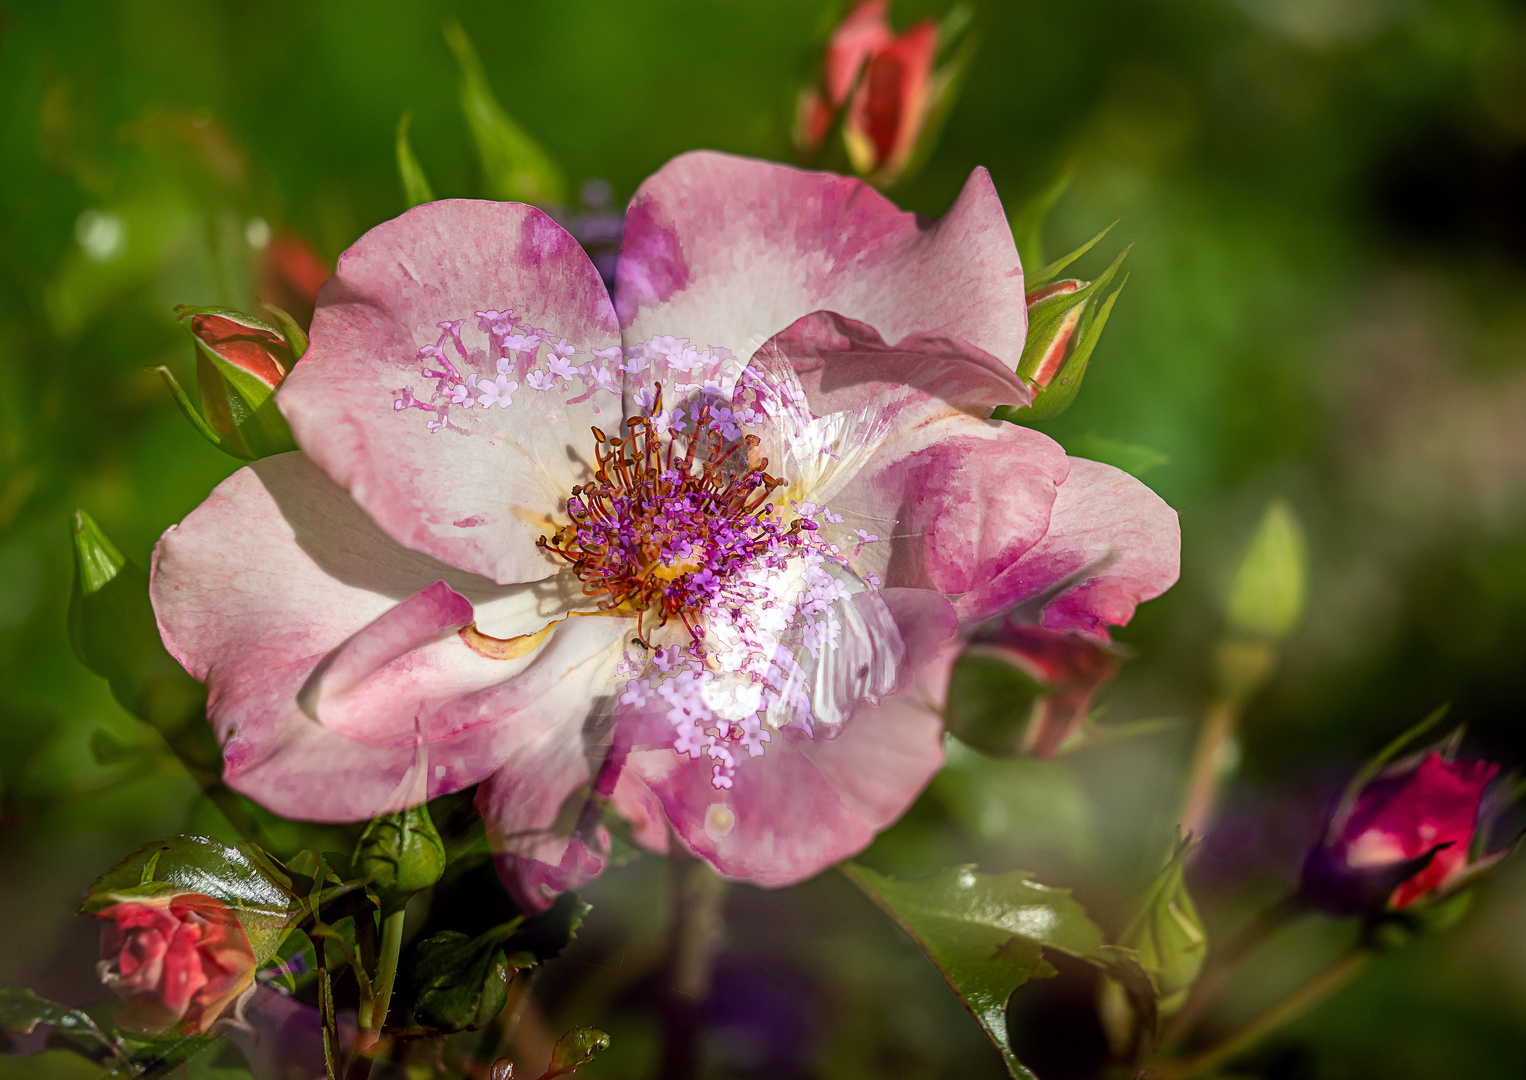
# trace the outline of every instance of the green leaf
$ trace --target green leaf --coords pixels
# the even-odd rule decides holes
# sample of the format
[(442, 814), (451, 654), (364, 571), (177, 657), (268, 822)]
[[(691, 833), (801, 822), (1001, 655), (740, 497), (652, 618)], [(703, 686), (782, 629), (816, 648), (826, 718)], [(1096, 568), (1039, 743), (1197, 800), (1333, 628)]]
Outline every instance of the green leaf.
[(515, 962), (512, 966), (502, 946), (491, 931), (474, 939), (459, 931), (444, 931), (419, 943), (415, 950), (413, 965), (414, 1003), (414, 1022), (421, 1031), (445, 1033), (480, 1029), (496, 1017), (506, 1001), (508, 980), (512, 972), (531, 965)]
[[(147, 573), (120, 553), (87, 513), (76, 511), (72, 530), (75, 570), (68, 615), (69, 637), (76, 656), (94, 673), (108, 680), (114, 696), (128, 711), (167, 735), (175, 733), (203, 714), (206, 693), (165, 650), (149, 599)], [(221, 762), (214, 742), (209, 751), (212, 762)]]
[(46, 1050), (22, 1057), (0, 1052), (0, 1080), (104, 1080), (109, 1077), (125, 1074), (112, 1071), (77, 1053), (65, 1050)]
[(1170, 462), (1170, 457), (1146, 446), (1126, 443), (1089, 432), (1084, 435), (1066, 442), (1065, 447), (1067, 453), (1073, 456), (1086, 458), (1114, 466), (1137, 477), (1142, 477), (1147, 473)]
[[(1013, 1078), (1035, 1079), (1012, 1052), (1005, 1017), (1010, 995), (1031, 979), (1051, 976), (1056, 972), (1044, 959), (1044, 950), (1053, 949), (1119, 975), (1137, 996), (1149, 984), (1129, 952), (1105, 945), (1102, 933), (1068, 892), (1034, 883), (1029, 874), (1019, 871), (996, 875), (984, 875), (969, 866), (951, 868), (921, 879), (900, 881), (853, 863), (844, 863), (842, 870), (922, 947), (999, 1050)], [(1153, 1024), (1153, 1006), (1146, 1009)]]
[(292, 879), (278, 863), (252, 843), (233, 847), (206, 836), (175, 836), (146, 845), (94, 881), (80, 912), (92, 915), (120, 901), (196, 892), (220, 900), (232, 909), (249, 938), (257, 963), (263, 964), (275, 953), (290, 929), (307, 910), (294, 893)]
[(411, 123), (412, 112), (404, 112), (401, 117), (397, 128), (396, 145), (396, 160), (408, 208), (434, 201), (435, 196), (421, 165), (412, 148), (408, 134)]
[(52, 1026), (56, 1032), (88, 1049), (99, 1046), (116, 1052), (116, 1044), (96, 1023), (88, 1014), (39, 996), (29, 989), (13, 988), (0, 988), (0, 1026), (16, 1034), (29, 1035), (41, 1024)]
[(1281, 499), (1269, 503), (1251, 543), (1236, 572), (1226, 606), (1226, 616), (1231, 627), (1239, 632), (1276, 641), (1285, 636), (1297, 623), (1303, 612), (1306, 590), (1306, 547), (1301, 526), (1291, 507)]
[(474, 937), (455, 930), (443, 930), (417, 945), (412, 970), (415, 1029), (420, 1033), (475, 1030), (493, 1019), (503, 1005), (509, 977), (516, 971), (526, 969), (558, 955), (575, 934), (590, 907), (571, 893), (563, 893), (547, 911), (529, 918), (521, 916)]
[(608, 1049), (611, 1039), (604, 1031), (590, 1027), (578, 1027), (570, 1030), (558, 1039), (553, 1049), (550, 1064), (539, 1080), (552, 1080), (557, 1077), (573, 1074), (582, 1066), (590, 1063), (598, 1051)]
[(567, 202), (565, 181), (559, 168), (542, 148), (504, 112), (492, 92), (474, 46), (458, 21), (451, 19), (443, 28), (445, 39), (456, 56), (461, 72), (460, 101), (474, 139), (489, 188), (495, 198), (543, 206)]

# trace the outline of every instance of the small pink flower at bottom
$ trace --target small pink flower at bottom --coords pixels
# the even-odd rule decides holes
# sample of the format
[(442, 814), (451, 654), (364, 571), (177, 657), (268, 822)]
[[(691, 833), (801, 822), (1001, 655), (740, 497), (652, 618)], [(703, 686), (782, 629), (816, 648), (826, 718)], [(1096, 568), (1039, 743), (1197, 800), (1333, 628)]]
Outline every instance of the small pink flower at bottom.
[(256, 963), (253, 949), (233, 910), (216, 898), (194, 893), (122, 901), (97, 912), (109, 924), (102, 930), (101, 980), (129, 1004), (116, 1018), (122, 1028), (141, 1034), (156, 1035), (177, 1031), (185, 1036), (205, 1033), (225, 1010), (253, 984)]

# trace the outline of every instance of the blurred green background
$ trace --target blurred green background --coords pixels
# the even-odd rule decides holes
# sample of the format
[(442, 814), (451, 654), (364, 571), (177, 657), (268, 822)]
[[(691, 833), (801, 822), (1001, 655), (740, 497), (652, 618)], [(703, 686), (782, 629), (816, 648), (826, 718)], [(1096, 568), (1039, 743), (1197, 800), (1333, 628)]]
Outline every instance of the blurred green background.
[[(1190, 882), (1220, 935), (1292, 883), (1321, 798), (1366, 754), (1443, 700), (1468, 727), (1470, 750), (1515, 766), (1526, 760), (1521, 681), (1526, 661), (1526, 11), (1517, 0), (1106, 0), (1067, 5), (986, 1), (977, 14), (981, 46), (934, 160), (893, 198), (920, 213), (940, 215), (974, 165), (988, 166), (1010, 209), (1049, 182), (1074, 153), (1079, 168), (1045, 235), (1049, 258), (1119, 218), (1132, 272), (1076, 406), (1048, 428), (1066, 443), (1094, 433), (1168, 455), (1145, 479), (1182, 514), (1182, 582), (1117, 635), (1135, 654), (1103, 697), (1107, 721), (1175, 716), (1182, 726), (1045, 763), (960, 758), (867, 860), (904, 873), (972, 860), (993, 871), (1023, 866), (1076, 894), (1114, 932), (1166, 849), (1192, 722), (1203, 708), (1227, 580), (1268, 498), (1288, 497), (1310, 536), (1312, 600), (1273, 684), (1249, 709), (1238, 773)], [(137, 844), (172, 831), (221, 828), (191, 783), (70, 653), (64, 623), (70, 575), (67, 517), (83, 506), (135, 560), (237, 464), (198, 439), (145, 365), (166, 363), (192, 381), (191, 347), (170, 314), (176, 303), (249, 303), (263, 238), (299, 235), (328, 260), (405, 205), (392, 150), (399, 115), (413, 111), (412, 142), (439, 196), (483, 194), (441, 23), (461, 19), (503, 104), (579, 181), (606, 179), (619, 202), (671, 155), (699, 146), (788, 161), (790, 108), (832, 14), (817, 0), (566, 0), (506, 3), (0, 0), (0, 922), (0, 985), (27, 985), (75, 1004), (94, 1000), (95, 927), (71, 915), (87, 882)], [(709, 1036), (717, 1077), (998, 1077), (1000, 1062), (923, 956), (837, 874), (780, 894), (733, 888)], [(1460, 927), (1384, 960), (1328, 1004), (1243, 1061), (1238, 1075), (1293, 1078), (1521, 1078), (1526, 1053), (1526, 867), (1513, 866), (1488, 888)], [(587, 1076), (636, 1077), (648, 1071), (656, 1031), (641, 999), (661, 937), (662, 865), (647, 857), (614, 869), (587, 892), (595, 910), (575, 951), (538, 988), (550, 1027), (598, 1023), (616, 1044)], [(1018, 994), (1014, 1039), (1045, 1080), (1087, 1075), (1098, 1041), (1086, 980), (1071, 973)], [(1278, 939), (1213, 1019), (1222, 1028), (1313, 968), (1347, 930), (1313, 921)], [(942, 1), (896, 0), (896, 22), (943, 13)]]

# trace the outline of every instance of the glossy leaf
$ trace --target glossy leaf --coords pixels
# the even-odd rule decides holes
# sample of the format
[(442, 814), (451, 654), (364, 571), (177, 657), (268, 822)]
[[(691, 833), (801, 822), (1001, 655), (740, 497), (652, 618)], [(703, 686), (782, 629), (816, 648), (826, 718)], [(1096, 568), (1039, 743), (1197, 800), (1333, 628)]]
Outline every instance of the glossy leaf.
[(558, 1039), (553, 1049), (550, 1064), (539, 1080), (552, 1080), (557, 1077), (574, 1074), (581, 1067), (590, 1063), (597, 1052), (607, 1049), (610, 1044), (610, 1037), (603, 1031), (590, 1027), (578, 1027), (570, 1030)]
[(396, 160), (407, 206), (411, 207), (434, 201), (435, 196), (420, 162), (414, 152), (408, 136), (412, 115), (406, 111), (399, 120), (396, 139)]
[(115, 1043), (88, 1014), (42, 997), (27, 988), (0, 988), (0, 1027), (16, 1034), (29, 1035), (40, 1025), (52, 1026), (56, 1032), (88, 1049), (98, 1046), (115, 1051)]
[(490, 191), (494, 198), (543, 206), (567, 202), (565, 181), (560, 170), (547, 153), (505, 113), (492, 92), (475, 48), (459, 22), (452, 20), (444, 25), (444, 35), (458, 62), (461, 72), (460, 101), (474, 139)]
[(904, 929), (926, 952), (1001, 1053), (1012, 1077), (1033, 1080), (1033, 1075), (1014, 1055), (1007, 1032), (1006, 1007), (1013, 992), (1032, 979), (1052, 976), (1056, 971), (1043, 957), (1048, 948), (1103, 968), (1123, 980), (1135, 1000), (1150, 999), (1143, 1006), (1153, 1026), (1154, 1014), (1148, 979), (1128, 951), (1106, 945), (1101, 931), (1066, 890), (1041, 886), (1023, 871), (987, 876), (968, 866), (947, 869), (921, 879), (901, 881), (849, 862), (843, 871)]
[(233, 909), (250, 941), (258, 964), (268, 960), (306, 909), (293, 892), (292, 879), (279, 864), (252, 843), (233, 847), (206, 836), (175, 836), (144, 846), (93, 882), (81, 913), (92, 914), (121, 901), (193, 892), (215, 898)]

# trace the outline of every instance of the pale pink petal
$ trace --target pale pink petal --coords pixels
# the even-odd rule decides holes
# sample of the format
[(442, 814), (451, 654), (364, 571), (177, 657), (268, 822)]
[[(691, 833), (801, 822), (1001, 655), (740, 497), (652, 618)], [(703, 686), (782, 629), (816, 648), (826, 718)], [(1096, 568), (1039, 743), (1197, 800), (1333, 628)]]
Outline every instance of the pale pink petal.
[(1016, 369), (1027, 330), (1023, 277), (1012, 235), (995, 189), (984, 169), (975, 170), (946, 216), (932, 223), (900, 210), (863, 181), (700, 150), (675, 158), (640, 186), (628, 211), (617, 273), (617, 306), (627, 346), (664, 333), (686, 337), (703, 346), (725, 347), (743, 359), (803, 315), (825, 309), (871, 325), (889, 342), (922, 332), (959, 339)]
[(447, 400), (420, 371), (445, 368), (417, 357), (421, 347), (434, 345), (443, 333), (437, 324), (466, 320), (462, 332), (472, 359), (464, 361), (449, 344), (444, 351), (463, 379), (495, 367), (473, 313), (512, 307), (519, 318), (568, 339), (582, 354), (618, 343), (614, 313), (599, 275), (577, 242), (543, 212), (523, 204), (448, 200), (420, 206), (369, 231), (346, 252), (319, 296), (308, 351), (276, 396), (299, 445), (398, 542), (503, 583), (539, 580), (556, 572), (556, 564), (535, 547), (573, 484), (587, 477), (591, 424), (618, 425), (619, 396), (605, 391), (575, 404), (562, 392), (520, 392), (506, 408), (466, 408), (456, 405), (430, 417)]
[[(591, 696), (608, 683), (627, 625), (618, 618), (565, 618), (584, 602), (569, 574), (539, 585), (502, 586), (398, 545), (303, 455), (294, 453), (261, 460), (226, 479), (188, 519), (167, 531), (155, 551), (150, 594), (168, 650), (209, 689), (208, 716), (224, 748), (228, 784), (281, 814), (311, 820), (361, 820), (481, 781), (543, 730), (568, 718), (575, 743)], [(565, 620), (521, 656), (506, 660), (480, 655), (454, 631), (459, 620), (474, 617), (484, 631), (506, 639), (534, 633), (557, 618)]]
[(1046, 535), (1000, 576), (957, 600), (956, 605), (962, 619), (983, 619), (1045, 594), (1078, 573), (1082, 577), (1043, 608), (1042, 625), (1057, 629), (1076, 629), (1107, 638), (1107, 627), (1127, 623), (1139, 603), (1160, 595), (1176, 581), (1179, 572), (1180, 534), (1176, 512), (1140, 481), (1117, 468), (1085, 459), (1071, 458), (1069, 475), (1058, 489)]
[(955, 615), (946, 600), (931, 591), (887, 590), (882, 594), (892, 609), (917, 667), (904, 673), (904, 688), (878, 705), (861, 705), (836, 738), (808, 738), (798, 731), (776, 731), (762, 756), (740, 759), (731, 789), (716, 790), (707, 760), (693, 761), (667, 747), (632, 750), (625, 767), (641, 784), (620, 782), (615, 807), (637, 817), (650, 812), (646, 792), (656, 796), (682, 843), (724, 875), (771, 887), (796, 883), (863, 849), (910, 805), (943, 762), (942, 708), (950, 669), (957, 647)]

